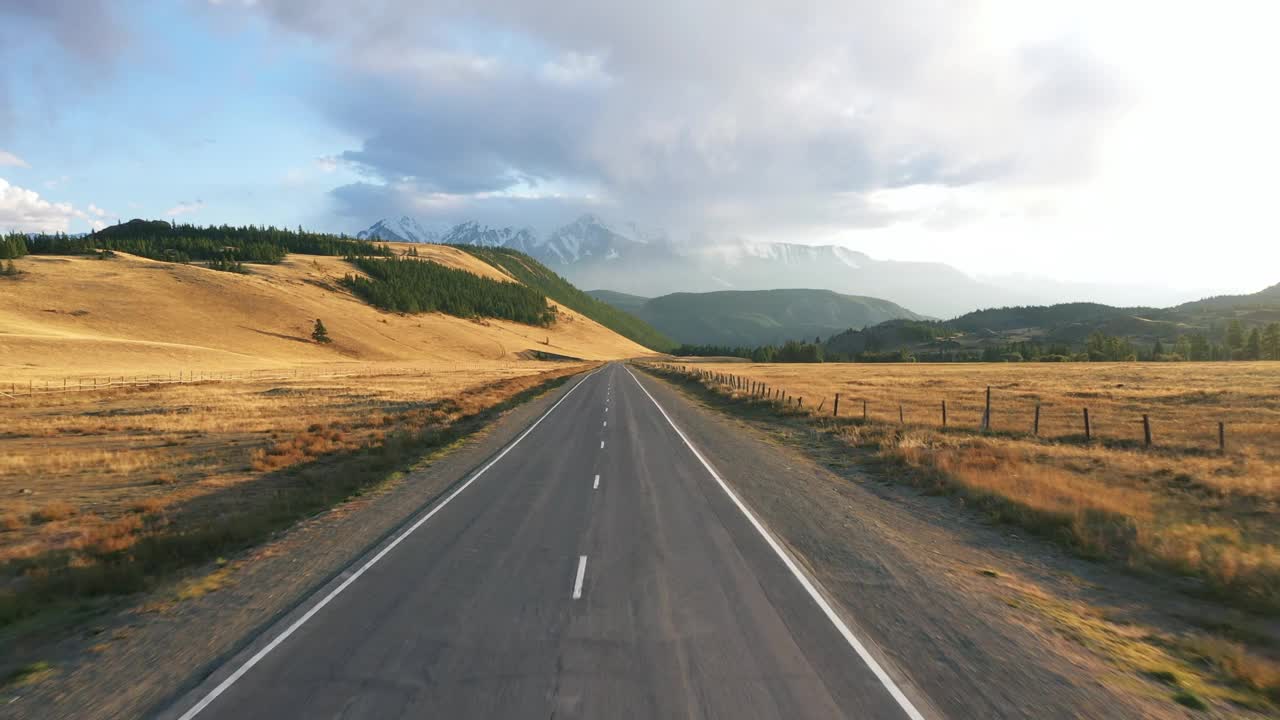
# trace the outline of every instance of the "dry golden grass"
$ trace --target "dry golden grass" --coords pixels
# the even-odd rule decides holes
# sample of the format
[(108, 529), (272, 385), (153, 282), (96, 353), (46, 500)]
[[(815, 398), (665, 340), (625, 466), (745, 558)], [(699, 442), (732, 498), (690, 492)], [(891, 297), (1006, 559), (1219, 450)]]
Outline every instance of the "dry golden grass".
[(139, 590), (159, 575), (247, 545), (299, 518), (329, 506), (411, 464), (415, 458), (474, 427), (488, 410), (546, 383), (582, 370), (584, 366), (565, 363), (479, 363), (465, 372), (388, 373), (351, 377), (172, 385), (119, 389), (112, 392), (22, 397), (8, 405), (12, 421), (0, 437), (0, 497), (18, 497), (24, 505), (0, 517), (0, 625), (25, 617), (49, 601)]
[[(1201, 579), (1204, 590), (1240, 606), (1280, 610), (1280, 363), (1171, 364), (960, 364), (936, 365), (681, 363), (685, 367), (735, 375), (803, 399), (803, 410), (793, 402), (783, 411), (809, 416), (854, 446), (872, 449), (879, 458), (909, 470), (901, 474), (913, 482), (968, 495), (993, 516), (1057, 536), (1086, 555), (1112, 559), (1132, 567), (1173, 572)], [(986, 387), (992, 388), (992, 431), (979, 431)], [(1149, 415), (1155, 437), (1152, 449), (1143, 447), (1142, 414)], [(1094, 441), (1085, 442), (1081, 417), (1084, 406), (1090, 409)], [(1226, 422), (1227, 451), (1217, 453), (1217, 422)], [(1040, 438), (1030, 435), (1036, 406), (1041, 405)], [(835, 393), (841, 394), (840, 422), (830, 420)], [(712, 388), (744, 397), (748, 392), (710, 381)], [(948, 428), (941, 428), (941, 403), (947, 401)], [(869, 423), (861, 423), (863, 400), (867, 402)]]
[(397, 429), (418, 409), (450, 400), (464, 392), (498, 381), (529, 376), (558, 365), (547, 363), (488, 363), (463, 371), (401, 373), (332, 378), (215, 383), (118, 389), (110, 392), (22, 397), (6, 406), (8, 426), (0, 436), (0, 497), (19, 498), (28, 508), (23, 514), (9, 508), (0, 521), (0, 563), (78, 545), (86, 526), (136, 513), (155, 514), (167, 506), (329, 454), (380, 443), (388, 429)]
[[(78, 257), (32, 256), (15, 261), (23, 272), (18, 281), (0, 283), (0, 392), (31, 383), (59, 388), (67, 377), (72, 388), (82, 379), (200, 372), (217, 373), (265, 370), (367, 368), (371, 366), (403, 366), (464, 369), (474, 362), (518, 362), (522, 353), (531, 349), (593, 361), (649, 354), (648, 350), (563, 307), (551, 329), (498, 320), (466, 320), (441, 314), (403, 315), (381, 311), (354, 297), (341, 286), (340, 279), (356, 270), (341, 258), (291, 255), (275, 266), (251, 265), (246, 276), (119, 254), (110, 261)], [(480, 274), (503, 277), (499, 271), (454, 248), (435, 246), (418, 249), (432, 260)], [(315, 318), (322, 318), (334, 342), (324, 345), (309, 340)]]

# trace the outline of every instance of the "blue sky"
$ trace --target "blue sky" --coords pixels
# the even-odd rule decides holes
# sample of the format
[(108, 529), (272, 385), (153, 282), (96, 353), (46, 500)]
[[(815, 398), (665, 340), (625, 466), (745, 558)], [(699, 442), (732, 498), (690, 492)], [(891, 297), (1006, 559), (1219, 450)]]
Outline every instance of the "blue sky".
[(841, 244), (883, 258), (945, 261), (977, 275), (1029, 273), (1067, 281), (1128, 282), (1139, 266), (1150, 284), (1248, 292), (1280, 280), (1280, 222), (1270, 210), (1280, 110), (1269, 73), (1280, 57), (1266, 30), (1280, 20), (1273, 4), (1231, 0), (1213, 8), (1164, 6), (1155, 25), (1146, 6), (1093, 1), (934, 0), (829, 0), (612, 3), (593, 1), (297, 0), (0, 0), (0, 228), (75, 230), (134, 217), (287, 225), (353, 233), (385, 216), (411, 215), (425, 223), (480, 222), (548, 230), (586, 211), (705, 244), (741, 239)]
[[(321, 162), (355, 141), (328, 123), (308, 122), (307, 98), (322, 90), (324, 63), (302, 37), (269, 37), (261, 22), (219, 23), (178, 4), (148, 3), (142, 11), (127, 14), (130, 35), (149, 38), (145, 44), (133, 42), (105, 67), (87, 71), (77, 66), (85, 60), (60, 50), (54, 40), (35, 27), (11, 74), (14, 118), (0, 146), (19, 157), (30, 167), (0, 167), (0, 175), (53, 201), (104, 209), (109, 223), (118, 218), (176, 216), (195, 222), (244, 222), (311, 225), (327, 222), (325, 190), (356, 176), (346, 167)], [(69, 229), (87, 230), (87, 218), (75, 218)], [(42, 78), (60, 78), (41, 87)]]

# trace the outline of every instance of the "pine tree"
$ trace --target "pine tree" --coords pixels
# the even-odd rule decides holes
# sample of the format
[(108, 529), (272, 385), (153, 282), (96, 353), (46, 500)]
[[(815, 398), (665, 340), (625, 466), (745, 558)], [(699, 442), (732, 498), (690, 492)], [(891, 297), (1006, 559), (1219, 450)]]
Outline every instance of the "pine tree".
[(326, 328), (320, 319), (316, 319), (314, 322), (313, 331), (311, 336), (313, 340), (319, 343), (330, 343), (331, 339), (328, 334)]
[(1192, 358), (1191, 344), (1189, 339), (1186, 335), (1178, 336), (1175, 346), (1175, 352), (1183, 360), (1191, 360)]
[(1251, 360), (1257, 360), (1262, 359), (1263, 353), (1262, 347), (1261, 332), (1256, 326), (1250, 332), (1246, 341), (1244, 352), (1245, 358)]
[(1268, 325), (1265, 330), (1262, 337), (1263, 357), (1269, 360), (1280, 360), (1280, 322), (1273, 322)]
[(1152, 359), (1157, 361), (1161, 359), (1164, 354), (1165, 356), (1165, 350), (1161, 341), (1157, 338), (1155, 341), (1152, 351)]
[(1196, 361), (1205, 361), (1213, 359), (1211, 346), (1205, 337), (1199, 333), (1194, 333), (1189, 338), (1189, 352), (1188, 359)]
[(1228, 325), (1226, 332), (1226, 346), (1233, 351), (1240, 350), (1244, 347), (1245, 337), (1242, 323), (1237, 319), (1232, 319)]

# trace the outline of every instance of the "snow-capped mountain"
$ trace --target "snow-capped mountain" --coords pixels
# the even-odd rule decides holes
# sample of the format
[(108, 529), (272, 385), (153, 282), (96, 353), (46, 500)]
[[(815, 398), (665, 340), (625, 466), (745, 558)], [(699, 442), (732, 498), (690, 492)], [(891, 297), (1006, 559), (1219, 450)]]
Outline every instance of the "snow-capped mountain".
[[(528, 228), (492, 227), (474, 221), (460, 223), (426, 241), (509, 248), (525, 252), (585, 290), (602, 288), (644, 296), (731, 289), (748, 290), (791, 288), (829, 289), (841, 293), (884, 298), (918, 312), (946, 317), (1011, 299), (996, 288), (982, 284), (950, 266), (937, 263), (882, 261), (843, 247), (734, 239), (675, 244), (660, 230), (642, 230), (634, 224), (615, 227), (588, 213), (541, 238)], [(363, 238), (388, 240), (433, 237), (409, 217), (395, 223), (383, 220), (358, 235)]]
[(601, 260), (608, 261), (631, 256), (643, 250), (646, 243), (612, 229), (593, 215), (587, 214), (580, 217), (572, 223), (560, 228), (549, 235), (541, 249), (541, 261), (564, 265)]
[(425, 227), (409, 216), (403, 216), (397, 220), (384, 219), (379, 221), (365, 230), (357, 233), (357, 239), (378, 240), (393, 242), (409, 242), (432, 243), (439, 242), (442, 228), (429, 228)]
[(515, 229), (510, 227), (495, 228), (472, 221), (468, 221), (454, 226), (438, 238), (438, 242), (446, 244), (511, 248), (538, 257), (536, 249), (541, 243), (530, 228)]

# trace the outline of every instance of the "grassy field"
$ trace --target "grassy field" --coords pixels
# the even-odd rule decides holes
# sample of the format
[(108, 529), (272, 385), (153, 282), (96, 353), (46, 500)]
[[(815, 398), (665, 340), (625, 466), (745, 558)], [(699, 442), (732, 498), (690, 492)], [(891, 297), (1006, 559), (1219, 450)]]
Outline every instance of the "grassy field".
[[(1051, 538), (1083, 556), (1114, 562), (1137, 571), (1181, 577), (1181, 586), (1198, 595), (1249, 613), (1267, 626), (1280, 610), (1280, 363), (1167, 364), (755, 364), (735, 362), (682, 362), (664, 367), (747, 410), (789, 417), (849, 448), (852, 459), (880, 468), (884, 477), (964, 498), (964, 504), (998, 522), (1013, 524)], [(1236, 686), (1280, 704), (1280, 648), (1269, 632), (1261, 635), (1226, 622), (1179, 641), (1169, 651), (1185, 659), (1185, 668), (1209, 668)], [(991, 430), (981, 430), (987, 386), (992, 392)], [(1154, 443), (1145, 447), (1141, 418), (1149, 415)], [(1083, 408), (1090, 408), (1093, 439), (1083, 437)], [(1219, 455), (1217, 422), (1226, 423), (1226, 451)], [(1031, 435), (1037, 405), (1041, 408), (1040, 436)], [(836, 392), (841, 398), (839, 418), (832, 417)], [(948, 424), (942, 429), (941, 404), (947, 402)]]
[(7, 499), (0, 513), (0, 627), (52, 607), (143, 589), (166, 574), (240, 548), (408, 468), (420, 455), (445, 445), (474, 427), (474, 420), (522, 395), (580, 370), (582, 365), (542, 363), (488, 364), (456, 371), (379, 373), (343, 377), (261, 380), (157, 386), (21, 398), (6, 405), (8, 423), (0, 434), (0, 496)]
[[(970, 494), (995, 516), (1048, 532), (1087, 555), (1116, 560), (1132, 567), (1174, 572), (1200, 580), (1202, 590), (1241, 606), (1279, 611), (1280, 597), (1280, 363), (1177, 364), (966, 364), (926, 365), (709, 363), (686, 366), (714, 373), (728, 373), (788, 394), (787, 410), (829, 419), (838, 392), (842, 422), (827, 423), (855, 446), (874, 449), (880, 459), (914, 469), (913, 480)], [(990, 432), (980, 431), (987, 386), (992, 394)], [(1149, 416), (1154, 444), (1145, 448), (1142, 415)], [(1218, 422), (1225, 423), (1226, 453), (1218, 454)], [(1093, 441), (1084, 438), (1083, 409), (1089, 408)], [(1039, 438), (1031, 435), (1037, 405), (1041, 410)], [(941, 405), (947, 401), (948, 427), (942, 429)], [(869, 422), (860, 422), (865, 400)]]

